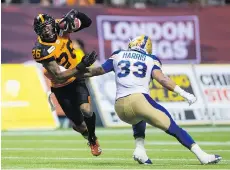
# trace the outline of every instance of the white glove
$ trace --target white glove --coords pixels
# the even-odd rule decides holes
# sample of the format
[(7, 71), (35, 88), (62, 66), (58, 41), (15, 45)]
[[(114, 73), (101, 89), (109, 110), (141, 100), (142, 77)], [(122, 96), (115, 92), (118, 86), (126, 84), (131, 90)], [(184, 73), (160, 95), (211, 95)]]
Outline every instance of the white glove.
[(187, 92), (182, 89), (177, 85), (176, 86), (174, 89), (174, 93), (175, 92), (179, 94), (186, 99), (189, 104), (190, 105), (196, 102), (197, 99), (194, 95)]
[(183, 96), (187, 101), (189, 104), (190, 105), (196, 102), (197, 98), (192, 94), (186, 92), (185, 96)]

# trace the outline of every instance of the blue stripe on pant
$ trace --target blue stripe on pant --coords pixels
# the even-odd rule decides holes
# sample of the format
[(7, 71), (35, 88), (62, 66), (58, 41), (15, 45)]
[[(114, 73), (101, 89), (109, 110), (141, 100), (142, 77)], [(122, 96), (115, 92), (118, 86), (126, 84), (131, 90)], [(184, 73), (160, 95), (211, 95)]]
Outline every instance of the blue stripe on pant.
[(189, 149), (191, 148), (191, 145), (195, 143), (191, 136), (184, 130), (178, 126), (172, 118), (170, 114), (164, 107), (157, 103), (147, 94), (143, 94), (149, 103), (155, 108), (161, 111), (166, 114), (169, 118), (171, 123), (169, 127), (165, 132), (175, 137), (181, 144)]

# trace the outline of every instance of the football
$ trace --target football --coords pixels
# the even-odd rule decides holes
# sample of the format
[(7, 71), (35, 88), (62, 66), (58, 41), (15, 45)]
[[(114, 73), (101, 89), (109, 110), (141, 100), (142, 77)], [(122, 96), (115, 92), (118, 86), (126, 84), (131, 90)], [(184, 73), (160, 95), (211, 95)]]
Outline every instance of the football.
[[(75, 24), (75, 28), (72, 30), (68, 30), (71, 32), (72, 32), (80, 28), (81, 24), (81, 21), (77, 18), (76, 17), (74, 21)], [(65, 29), (65, 26), (66, 22), (65, 21), (59, 24), (60, 29)]]

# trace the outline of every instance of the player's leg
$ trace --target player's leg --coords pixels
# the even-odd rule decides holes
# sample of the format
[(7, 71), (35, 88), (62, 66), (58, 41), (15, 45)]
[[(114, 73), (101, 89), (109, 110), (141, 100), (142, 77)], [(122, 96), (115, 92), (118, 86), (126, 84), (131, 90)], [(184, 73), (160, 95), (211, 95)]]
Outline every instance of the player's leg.
[(140, 121), (140, 122), (134, 125), (132, 125), (133, 132), (133, 136), (135, 140), (136, 145), (137, 146), (135, 147), (140, 146), (144, 147), (145, 132), (146, 128), (146, 122), (144, 121)]
[(59, 104), (67, 117), (70, 121), (72, 125), (73, 130), (80, 133), (85, 139), (88, 139), (88, 130), (83, 118), (83, 116), (79, 118), (76, 118), (75, 115), (81, 115), (81, 113), (80, 109), (78, 109), (76, 110), (73, 106), (71, 101), (72, 99), (72, 95), (69, 94), (69, 88), (67, 87), (62, 87), (58, 88), (51, 88), (51, 89), (55, 96)]
[(85, 122), (87, 126), (89, 134), (88, 137), (89, 145), (91, 149), (91, 153), (95, 156), (99, 156), (102, 152), (102, 151), (99, 144), (98, 139), (96, 136), (95, 131), (96, 121), (96, 117), (95, 113), (91, 111), (91, 107), (89, 103), (82, 103), (80, 106), (81, 112), (83, 113)]
[[(132, 125), (133, 132), (133, 136), (135, 140), (135, 147), (136, 145), (134, 152), (133, 151), (133, 156), (134, 160), (138, 161), (141, 164), (145, 163), (146, 164), (152, 164), (151, 160), (148, 157), (146, 153), (146, 151), (144, 145), (146, 125), (146, 122), (144, 121), (140, 121), (140, 122), (134, 125)], [(141, 162), (141, 160), (144, 160), (144, 162)]]
[(84, 120), (88, 129), (89, 134), (88, 138), (91, 151), (94, 156), (98, 156), (100, 155), (102, 151), (99, 144), (98, 140), (95, 133), (96, 119), (96, 115), (92, 110), (92, 108), (90, 104), (89, 94), (88, 90), (84, 81), (79, 81), (81, 82), (77, 82), (76, 86), (78, 105), (79, 103), (80, 109), (81, 111), (84, 116)]
[[(89, 101), (85, 101), (85, 103), (81, 103), (80, 105), (80, 109), (84, 117), (85, 122), (87, 127), (88, 127), (89, 133), (89, 139), (91, 142), (95, 142), (96, 138), (95, 132), (96, 120), (96, 116), (94, 112), (92, 112), (91, 107), (91, 105), (87, 102)], [(87, 95), (86, 97), (88, 97)]]
[(76, 125), (71, 119), (70, 121), (72, 125), (73, 130), (75, 130), (77, 132), (81, 133), (82, 136), (87, 140), (88, 140), (88, 137), (89, 135), (87, 127), (84, 121), (81, 121), (83, 122), (79, 125)]
[(136, 149), (137, 148), (144, 148), (145, 131), (146, 129), (146, 122), (144, 121), (140, 121), (140, 122), (134, 125), (132, 125), (133, 132), (133, 136), (135, 140)]
[[(201, 149), (195, 142), (189, 134), (183, 129), (178, 126), (172, 118), (168, 111), (163, 107), (155, 102), (148, 94), (143, 94), (145, 95), (136, 96), (138, 100), (139, 98), (138, 104), (142, 107), (138, 107), (133, 101), (133, 108), (136, 112), (137, 115), (142, 115), (144, 120), (150, 124), (159, 128), (163, 130), (168, 134), (175, 137), (181, 144), (193, 152), (197, 157), (202, 164), (215, 163), (219, 162), (222, 158), (220, 156), (216, 155), (212, 155), (208, 154)], [(144, 110), (143, 112), (143, 108), (145, 108)]]
[[(84, 138), (88, 139), (89, 143), (91, 142), (91, 138), (89, 134), (88, 127), (84, 125), (88, 125), (84, 122), (84, 118), (81, 110), (80, 109), (81, 102), (84, 103), (86, 99), (79, 100), (81, 99), (82, 95), (79, 94), (76, 90), (76, 82), (73, 82), (73, 84), (70, 84), (64, 87), (60, 90), (61, 89), (57, 90), (53, 89), (53, 91), (58, 101), (66, 115), (72, 122), (73, 124), (73, 129), (78, 132), (80, 132), (83, 136)], [(96, 156), (100, 155), (101, 154), (100, 149), (98, 143), (97, 143), (93, 145), (90, 145), (91, 151), (92, 154)]]
[(132, 109), (129, 97), (125, 97), (118, 99), (115, 104), (115, 109), (117, 114), (121, 120), (132, 125), (133, 125), (134, 135), (136, 142), (136, 148), (133, 154), (133, 156), (134, 160), (139, 162), (141, 164), (150, 164), (152, 163), (150, 159), (149, 159), (147, 155), (144, 147), (144, 143), (145, 131), (146, 123), (137, 118)]

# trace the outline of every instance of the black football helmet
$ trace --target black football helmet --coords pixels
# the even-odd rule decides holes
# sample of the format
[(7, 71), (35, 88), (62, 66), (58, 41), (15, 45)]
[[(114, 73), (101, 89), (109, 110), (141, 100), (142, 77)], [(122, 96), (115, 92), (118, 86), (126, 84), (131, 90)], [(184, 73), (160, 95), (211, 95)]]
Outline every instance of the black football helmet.
[(51, 16), (47, 14), (39, 14), (38, 16), (34, 18), (34, 25), (33, 23), (34, 30), (36, 33), (36, 34), (40, 36), (43, 41), (51, 42), (56, 40), (57, 36), (56, 26), (55, 19)]

